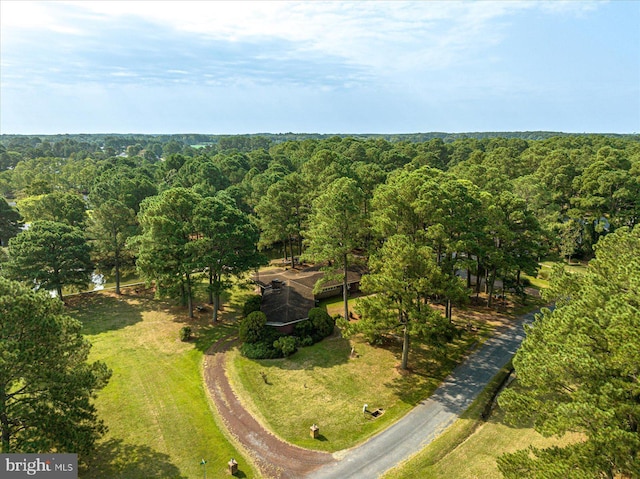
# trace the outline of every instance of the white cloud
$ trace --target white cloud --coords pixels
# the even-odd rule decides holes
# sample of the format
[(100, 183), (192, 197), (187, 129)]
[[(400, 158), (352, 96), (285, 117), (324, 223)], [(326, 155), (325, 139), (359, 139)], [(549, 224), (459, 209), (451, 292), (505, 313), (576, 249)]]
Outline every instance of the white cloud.
[(509, 1), (456, 2), (450, 1), (398, 2), (361, 2), (217, 1), (213, 2), (191, 1), (174, 2), (122, 1), (83, 1), (79, 2), (3, 2), (2, 27), (45, 29), (78, 35), (85, 29), (95, 28), (96, 22), (119, 22), (134, 19), (157, 24), (162, 28), (213, 40), (235, 42), (284, 41), (287, 48), (272, 54), (281, 58), (295, 59), (318, 55), (327, 55), (340, 58), (346, 63), (370, 69), (383, 77), (395, 75), (399, 72), (440, 70), (457, 63), (472, 60), (475, 52), (492, 46), (502, 40), (498, 20), (506, 21), (510, 14), (526, 9), (538, 9), (551, 12), (582, 12), (586, 8), (594, 8), (593, 3), (581, 2), (521, 2)]

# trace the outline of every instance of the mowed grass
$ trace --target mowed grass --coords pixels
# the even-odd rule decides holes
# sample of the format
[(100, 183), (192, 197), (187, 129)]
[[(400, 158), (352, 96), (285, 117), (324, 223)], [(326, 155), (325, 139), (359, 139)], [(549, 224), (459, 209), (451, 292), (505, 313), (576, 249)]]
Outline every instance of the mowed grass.
[[(410, 373), (399, 371), (401, 345), (393, 340), (384, 347), (374, 347), (357, 338), (348, 341), (336, 334), (311, 347), (303, 348), (287, 359), (255, 361), (242, 357), (236, 349), (229, 354), (227, 366), (231, 382), (248, 409), (269, 429), (288, 442), (307, 448), (333, 452), (354, 446), (397, 421), (420, 401), (429, 396), (453, 368), (473, 348), (486, 339), (497, 324), (488, 321), (480, 314), (466, 312), (457, 321), (471, 321), (479, 330), (475, 333), (466, 333), (441, 351), (414, 341), (409, 360)], [(364, 404), (368, 404), (368, 410), (383, 409), (384, 413), (376, 419), (362, 412)], [(320, 440), (310, 438), (309, 429), (312, 424), (319, 424)], [(490, 313), (505, 322), (509, 318)], [(353, 347), (358, 357), (350, 357)], [(266, 374), (266, 384), (261, 373)]]
[(490, 398), (492, 392), (505, 374), (504, 369), (459, 419), (432, 443), (407, 461), (386, 473), (383, 479), (412, 479), (418, 477), (425, 479), (436, 478), (459, 479), (481, 479), (502, 477), (497, 466), (497, 458), (504, 453), (509, 453), (532, 446), (542, 448), (556, 445), (561, 447), (581, 439), (579, 434), (567, 434), (561, 438), (545, 438), (532, 428), (516, 428), (505, 425), (503, 412), (497, 405), (487, 422), (481, 420), (481, 414)]
[[(99, 392), (96, 404), (99, 414), (110, 430), (100, 443), (86, 470), (80, 476), (93, 479), (133, 478), (183, 478), (201, 477), (204, 473), (200, 460), (206, 459), (208, 477), (220, 477), (226, 473), (227, 463), (232, 457), (238, 461), (242, 477), (254, 477), (255, 472), (222, 433), (215, 421), (209, 399), (203, 385), (202, 368), (204, 350), (215, 341), (235, 331), (231, 323), (209, 325), (209, 315), (187, 323), (186, 313), (163, 302), (136, 296), (117, 297), (112, 293), (99, 293), (75, 298), (71, 313), (84, 323), (84, 332), (93, 345), (91, 360), (102, 360), (112, 369), (113, 375), (107, 387)], [(192, 342), (180, 342), (179, 329), (186, 324), (191, 325), (198, 337)]]

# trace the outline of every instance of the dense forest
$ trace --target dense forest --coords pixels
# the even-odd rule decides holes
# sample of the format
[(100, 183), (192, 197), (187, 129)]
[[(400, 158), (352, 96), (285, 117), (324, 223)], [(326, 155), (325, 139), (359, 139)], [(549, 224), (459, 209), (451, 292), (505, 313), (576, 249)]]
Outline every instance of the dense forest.
[[(426, 134), (397, 136), (391, 141), (379, 136), (360, 138), (335, 136), (319, 138), (291, 135), (220, 136), (202, 135), (60, 135), (45, 137), (3, 135), (0, 146), (0, 194), (17, 203), (17, 212), (25, 222), (49, 219), (88, 231), (104, 205), (115, 200), (132, 212), (130, 228), (138, 228), (140, 207), (143, 200), (175, 188), (186, 188), (203, 198), (223, 195), (234, 200), (235, 206), (260, 227), (260, 246), (284, 245), (289, 255), (301, 253), (317, 211), (332, 198), (316, 201), (336, 179), (348, 178), (363, 222), (354, 247), (373, 249), (392, 232), (407, 234), (449, 258), (447, 267), (452, 273), (464, 258), (476, 258), (476, 266), (493, 275), (516, 279), (518, 272), (534, 268), (539, 258), (553, 252), (565, 257), (589, 258), (599, 237), (621, 226), (634, 226), (639, 217), (640, 136), (554, 135), (542, 133), (510, 133), (503, 136)], [(4, 217), (0, 239), (4, 245), (18, 231)]]
[[(517, 294), (523, 293), (522, 273), (535, 275), (540, 259), (549, 256), (590, 259), (599, 238), (621, 227), (637, 224), (640, 210), (640, 137), (636, 135), (579, 135), (528, 133), (447, 135), (438, 133), (399, 135), (389, 140), (380, 135), (359, 137), (285, 134), (232, 136), (190, 135), (61, 135), (42, 137), (3, 135), (0, 151), (1, 244), (9, 248), (3, 253), (5, 274), (55, 290), (87, 283), (89, 272), (96, 270), (119, 279), (121, 271), (136, 269), (144, 279), (155, 282), (162, 293), (181, 298), (191, 308), (193, 273), (208, 271), (211, 302), (216, 302), (232, 276), (258, 266), (264, 259), (255, 249), (279, 248), (293, 265), (296, 256), (334, 266), (343, 279), (352, 265), (370, 256), (375, 269), (384, 269), (385, 262), (402, 260), (384, 242), (410, 243), (415, 250), (404, 251), (408, 258), (424, 258), (423, 272), (408, 271), (419, 279), (430, 275), (429, 288), (403, 301), (418, 304), (433, 299), (446, 305), (447, 318), (453, 306), (469, 300), (472, 276), (482, 277), (491, 307), (496, 283)], [(25, 222), (32, 228), (16, 237)], [(384, 322), (377, 318), (372, 336)], [(475, 296), (480, 294), (481, 281), (475, 283)], [(412, 324), (408, 310), (402, 324)], [(371, 291), (390, 287), (370, 284)]]

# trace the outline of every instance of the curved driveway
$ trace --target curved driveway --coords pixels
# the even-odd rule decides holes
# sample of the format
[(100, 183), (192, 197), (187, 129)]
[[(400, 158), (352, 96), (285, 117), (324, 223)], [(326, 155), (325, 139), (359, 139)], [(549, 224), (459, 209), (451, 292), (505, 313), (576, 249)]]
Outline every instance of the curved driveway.
[(512, 358), (524, 337), (523, 324), (532, 321), (535, 313), (531, 313), (520, 318), (510, 325), (501, 329), (497, 334), (488, 340), (462, 364), (457, 367), (431, 396), (419, 404), (409, 413), (393, 425), (359, 446), (334, 454), (334, 461), (313, 472), (306, 477), (314, 479), (347, 478), (375, 478), (397, 465), (422, 449), (430, 443), (459, 417), (465, 411), (502, 367)]

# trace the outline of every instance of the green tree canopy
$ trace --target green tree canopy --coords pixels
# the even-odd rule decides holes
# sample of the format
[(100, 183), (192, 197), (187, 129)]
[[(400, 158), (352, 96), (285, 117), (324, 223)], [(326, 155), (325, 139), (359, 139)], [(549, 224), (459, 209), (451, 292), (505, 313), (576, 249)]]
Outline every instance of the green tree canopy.
[(306, 186), (301, 175), (297, 173), (292, 173), (270, 186), (266, 194), (260, 200), (255, 209), (259, 217), (258, 221), (261, 229), (261, 236), (260, 240), (261, 246), (269, 246), (277, 242), (282, 241), (286, 249), (288, 243), (290, 247), (291, 257), (291, 266), (294, 267), (294, 258), (293, 241), (296, 237), (299, 242), (299, 254), (301, 249), (301, 234), (302, 226), (308, 214), (308, 209), (304, 201)]
[(546, 298), (556, 300), (556, 310), (545, 310), (527, 330), (527, 336), (513, 361), (518, 380), (517, 386), (506, 390), (500, 398), (500, 405), (506, 409), (508, 420), (516, 424), (533, 422), (535, 429), (544, 435), (561, 435), (570, 431), (582, 432), (587, 439), (562, 448), (532, 449), (502, 456), (499, 461), (499, 468), (507, 478), (531, 477), (550, 478), (640, 477), (640, 382), (640, 250), (640, 226), (631, 231), (623, 228), (603, 238), (596, 246), (596, 257), (590, 263), (584, 276), (563, 272), (555, 276)]
[(335, 181), (314, 201), (306, 237), (308, 249), (305, 254), (316, 261), (330, 263), (335, 271), (334, 275), (325, 275), (326, 280), (337, 277), (343, 280), (344, 317), (348, 319), (348, 301), (347, 274), (349, 263), (349, 259), (354, 249), (360, 244), (360, 240), (364, 235), (363, 194), (355, 180), (348, 178), (340, 178)]
[(9, 245), (9, 261), (5, 267), (9, 277), (31, 284), (35, 284), (40, 289), (57, 291), (58, 297), (62, 299), (62, 286), (86, 287), (90, 281), (93, 267), (90, 257), (90, 249), (81, 230), (63, 223), (59, 223), (51, 221), (35, 221), (29, 228), (10, 240)]
[(43, 453), (56, 450), (72, 453), (86, 453), (107, 429), (98, 418), (92, 401), (97, 390), (105, 386), (111, 374), (105, 364), (100, 362), (87, 363), (90, 345), (80, 333), (81, 323), (65, 315), (62, 303), (45, 292), (35, 292), (30, 288), (0, 277), (0, 420), (1, 452)]
[(428, 305), (429, 297), (441, 289), (446, 277), (441, 271), (436, 262), (431, 248), (417, 245), (408, 235), (394, 235), (387, 240), (379, 251), (371, 257), (369, 266), (372, 273), (363, 276), (361, 284), (363, 291), (374, 294), (361, 300), (362, 319), (351, 328), (347, 333), (362, 332), (371, 341), (389, 332), (400, 332), (403, 336), (403, 345), (401, 367), (407, 370), (411, 336), (419, 336), (424, 338), (439, 339), (440, 331), (452, 329), (447, 326), (447, 320), (438, 312)]
[(21, 231), (22, 223), (22, 217), (18, 210), (10, 206), (4, 197), (0, 197), (0, 246), (7, 246), (9, 239), (17, 235)]
[(189, 189), (181, 188), (173, 188), (163, 192), (157, 196), (149, 197), (142, 201), (138, 219), (143, 232), (133, 240), (138, 248), (137, 269), (149, 281), (155, 281), (159, 291), (163, 291), (172, 295), (179, 294), (184, 303), (188, 303), (190, 316), (193, 315), (193, 300), (192, 296), (193, 274), (199, 264), (196, 251), (189, 244), (195, 234), (194, 215), (196, 207), (200, 204), (202, 197)]
[(82, 197), (75, 193), (69, 192), (55, 191), (48, 194), (27, 198), (18, 202), (19, 207), (26, 220), (31, 222), (35, 221), (44, 220), (59, 222), (64, 223), (70, 226), (82, 227), (85, 221), (86, 205)]
[(196, 207), (194, 213), (194, 227), (197, 232), (196, 238), (189, 247), (198, 259), (194, 266), (208, 270), (210, 299), (214, 305), (213, 320), (216, 321), (219, 307), (220, 294), (232, 285), (227, 279), (231, 276), (237, 276), (264, 263), (264, 258), (257, 250), (257, 244), (259, 237), (259, 232), (257, 226), (251, 222), (249, 216), (237, 208), (234, 200), (224, 192), (220, 192), (216, 196), (205, 198)]
[(122, 266), (133, 262), (133, 255), (131, 249), (127, 245), (127, 240), (137, 232), (137, 223), (136, 216), (133, 210), (117, 200), (108, 200), (92, 211), (89, 220), (87, 235), (92, 247), (92, 255), (98, 269), (104, 273), (115, 275), (116, 287), (116, 294), (120, 294), (120, 274)]

